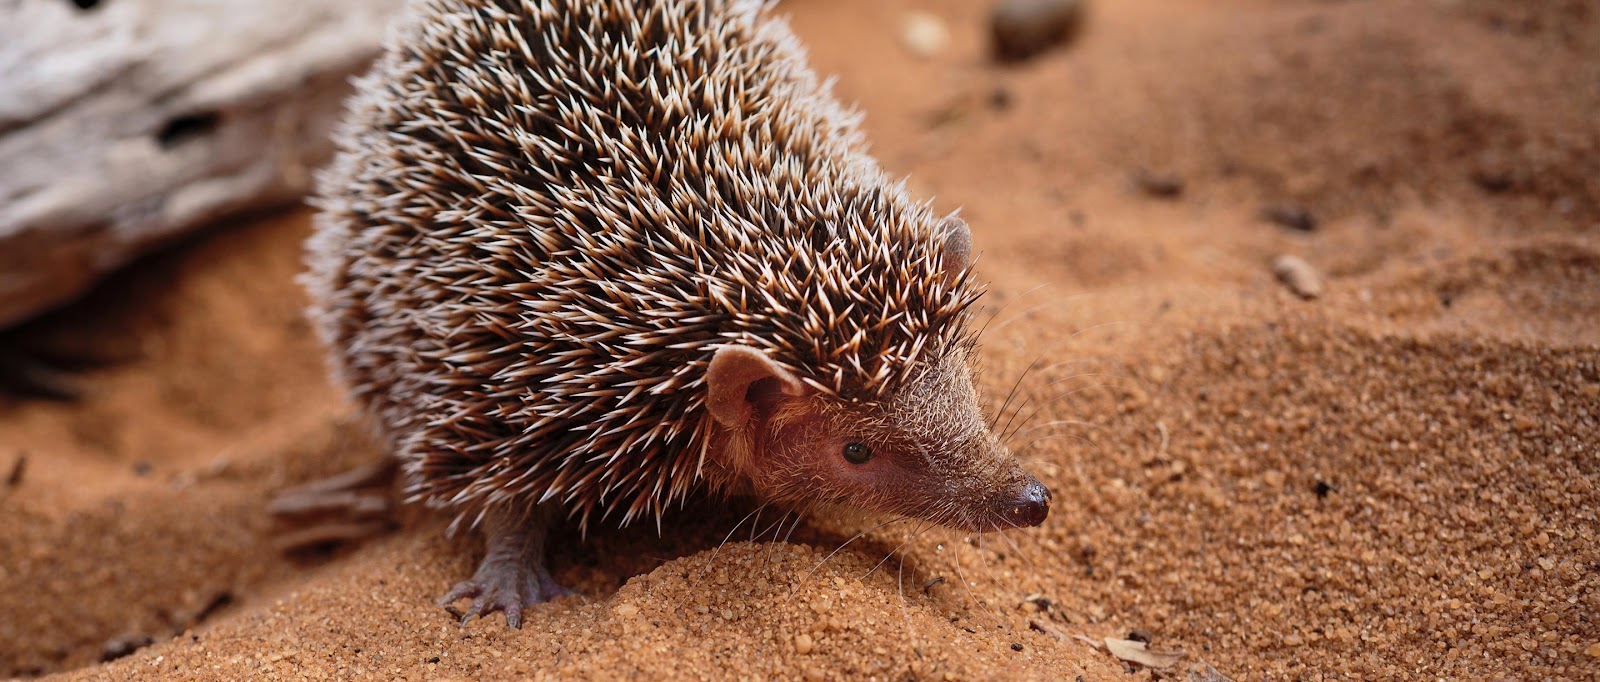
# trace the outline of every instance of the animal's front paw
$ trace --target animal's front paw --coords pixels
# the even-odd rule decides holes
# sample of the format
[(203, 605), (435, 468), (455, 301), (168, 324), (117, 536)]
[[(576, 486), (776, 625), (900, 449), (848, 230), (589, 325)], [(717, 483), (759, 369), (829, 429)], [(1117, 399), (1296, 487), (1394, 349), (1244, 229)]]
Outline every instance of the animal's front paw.
[[(472, 578), (457, 583), (438, 603), (464, 624), (475, 617), (484, 617), (496, 611), (504, 612), (509, 627), (520, 628), (525, 607), (574, 593), (556, 582), (545, 568), (514, 561), (496, 561), (486, 558)], [(473, 599), (470, 606), (464, 613), (455, 608), (454, 603), (463, 599)]]

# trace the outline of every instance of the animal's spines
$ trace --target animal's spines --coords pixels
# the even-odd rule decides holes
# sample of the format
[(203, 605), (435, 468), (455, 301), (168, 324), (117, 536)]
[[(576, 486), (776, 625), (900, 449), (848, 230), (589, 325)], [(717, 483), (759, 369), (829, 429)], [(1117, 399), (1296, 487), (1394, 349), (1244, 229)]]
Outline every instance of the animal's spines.
[(703, 377), (711, 354), (724, 343), (755, 346), (820, 391), (850, 402), (869, 403), (891, 392), (932, 355), (968, 344), (964, 311), (978, 296), (968, 277), (945, 275), (932, 213), (887, 179), (864, 152), (856, 115), (840, 106), (810, 70), (788, 27), (763, 15), (765, 2), (671, 0), (637, 3), (427, 0), (395, 35), (374, 73), (362, 80), (336, 163), (323, 177), (325, 216), (314, 245), (312, 288), (323, 333), (336, 349), (341, 372), (398, 441), (416, 497), (471, 517), (490, 504), (560, 500), (579, 517), (657, 515), (697, 483), (713, 423), (704, 405)]

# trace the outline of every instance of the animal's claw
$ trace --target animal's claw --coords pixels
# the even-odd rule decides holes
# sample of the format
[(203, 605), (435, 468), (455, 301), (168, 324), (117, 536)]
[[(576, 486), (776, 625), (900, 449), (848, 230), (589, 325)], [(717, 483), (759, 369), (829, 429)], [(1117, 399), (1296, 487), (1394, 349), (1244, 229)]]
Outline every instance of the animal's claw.
[[(472, 578), (458, 583), (437, 603), (464, 625), (474, 618), (482, 618), (497, 611), (503, 612), (510, 627), (520, 629), (524, 610), (535, 604), (572, 594), (571, 590), (557, 583), (543, 566), (536, 566), (510, 561), (495, 561), (486, 558)], [(464, 613), (456, 609), (453, 604), (461, 599), (473, 599), (471, 604)]]

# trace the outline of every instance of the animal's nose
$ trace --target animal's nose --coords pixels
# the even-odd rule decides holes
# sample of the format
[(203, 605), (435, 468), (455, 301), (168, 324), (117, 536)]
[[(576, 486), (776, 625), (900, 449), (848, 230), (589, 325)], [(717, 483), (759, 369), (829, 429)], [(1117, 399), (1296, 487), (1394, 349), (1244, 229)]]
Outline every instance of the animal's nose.
[(1017, 527), (1030, 527), (1039, 525), (1047, 518), (1051, 499), (1051, 491), (1036, 480), (1030, 480), (1022, 489), (1020, 494), (1008, 506), (1006, 515), (1011, 524)]

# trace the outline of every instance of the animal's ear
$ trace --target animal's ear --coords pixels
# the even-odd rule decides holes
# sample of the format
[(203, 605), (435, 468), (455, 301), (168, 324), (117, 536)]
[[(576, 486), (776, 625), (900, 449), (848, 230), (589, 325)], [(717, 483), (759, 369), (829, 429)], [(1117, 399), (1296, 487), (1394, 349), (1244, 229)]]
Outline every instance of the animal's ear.
[(942, 242), (942, 270), (946, 279), (952, 280), (972, 264), (972, 239), (970, 230), (965, 222), (955, 212), (941, 219), (937, 227), (937, 233)]
[(741, 429), (748, 425), (756, 404), (764, 396), (763, 392), (777, 392), (791, 396), (803, 395), (806, 391), (805, 385), (791, 373), (776, 363), (763, 353), (747, 346), (729, 345), (715, 351), (707, 371), (707, 404), (714, 418), (726, 428)]

